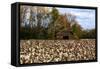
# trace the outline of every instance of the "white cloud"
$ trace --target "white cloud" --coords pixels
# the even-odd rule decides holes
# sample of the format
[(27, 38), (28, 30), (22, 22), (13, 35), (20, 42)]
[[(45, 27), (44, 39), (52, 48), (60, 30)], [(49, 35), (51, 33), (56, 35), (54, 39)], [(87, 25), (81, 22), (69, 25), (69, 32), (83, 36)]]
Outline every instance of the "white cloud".
[(79, 9), (75, 8), (58, 8), (58, 9), (61, 14), (66, 13), (70, 13), (76, 15), (77, 18), (76, 18), (79, 23), (84, 29), (88, 29), (95, 28), (95, 10), (91, 9), (81, 9), (77, 8)]

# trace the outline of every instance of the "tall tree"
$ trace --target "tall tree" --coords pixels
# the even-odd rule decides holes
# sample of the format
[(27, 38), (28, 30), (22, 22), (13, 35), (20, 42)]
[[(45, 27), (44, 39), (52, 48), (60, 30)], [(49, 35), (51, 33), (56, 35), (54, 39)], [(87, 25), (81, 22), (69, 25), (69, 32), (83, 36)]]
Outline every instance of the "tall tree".
[(48, 26), (48, 37), (52, 39), (55, 39), (55, 22), (59, 16), (59, 11), (54, 7), (53, 6), (51, 13), (50, 12), (51, 18), (51, 22)]
[(72, 25), (72, 28), (73, 36), (78, 39), (79, 38), (81, 37), (82, 29), (82, 27), (77, 23), (76, 23)]

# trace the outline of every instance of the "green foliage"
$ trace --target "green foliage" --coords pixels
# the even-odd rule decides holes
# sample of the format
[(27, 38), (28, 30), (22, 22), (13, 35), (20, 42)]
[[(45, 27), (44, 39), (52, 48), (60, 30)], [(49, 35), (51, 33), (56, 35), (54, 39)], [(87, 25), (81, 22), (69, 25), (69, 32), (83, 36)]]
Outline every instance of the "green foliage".
[(51, 18), (51, 22), (48, 27), (48, 39), (55, 39), (55, 22), (59, 16), (59, 13), (57, 9), (56, 8), (52, 8), (52, 10), (50, 14), (52, 19)]
[(53, 22), (58, 18), (59, 14), (58, 10), (54, 7), (54, 9), (53, 7), (51, 12), (52, 20)]
[(87, 39), (87, 38), (91, 39), (95, 39), (96, 38), (96, 34), (95, 29), (92, 29), (88, 30), (83, 30), (81, 34), (81, 38), (83, 39)]
[(80, 25), (76, 23), (72, 26), (72, 31), (74, 35), (73, 36), (77, 37), (75, 38), (80, 38), (81, 37), (82, 29)]

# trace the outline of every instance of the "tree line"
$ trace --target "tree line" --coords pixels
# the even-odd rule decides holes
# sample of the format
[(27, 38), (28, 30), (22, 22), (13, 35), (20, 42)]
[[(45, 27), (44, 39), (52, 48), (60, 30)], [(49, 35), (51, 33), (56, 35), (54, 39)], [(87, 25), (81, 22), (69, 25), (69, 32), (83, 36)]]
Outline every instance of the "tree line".
[(95, 33), (96, 33), (95, 29), (85, 30), (81, 27), (81, 25), (77, 22), (76, 17), (75, 15), (69, 13), (61, 14), (59, 13), (58, 9), (54, 7), (49, 9), (51, 9), (49, 12), (48, 8), (40, 7), (21, 7), (20, 12), (21, 17), (20, 22), (20, 39), (95, 39), (96, 35)]

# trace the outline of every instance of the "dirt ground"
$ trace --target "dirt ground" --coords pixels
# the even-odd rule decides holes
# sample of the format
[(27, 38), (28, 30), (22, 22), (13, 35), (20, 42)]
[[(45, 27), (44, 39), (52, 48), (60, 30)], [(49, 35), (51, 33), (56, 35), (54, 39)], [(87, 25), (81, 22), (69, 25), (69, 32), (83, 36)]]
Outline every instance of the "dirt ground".
[(20, 63), (22, 64), (39, 63), (43, 63), (47, 62), (45, 63), (52, 62), (67, 61), (71, 61), (86, 60), (94, 60), (96, 58), (95, 53), (96, 55), (95, 50), (96, 50), (95, 45), (95, 39), (82, 39), (80, 40), (21, 40), (20, 43)]

